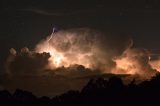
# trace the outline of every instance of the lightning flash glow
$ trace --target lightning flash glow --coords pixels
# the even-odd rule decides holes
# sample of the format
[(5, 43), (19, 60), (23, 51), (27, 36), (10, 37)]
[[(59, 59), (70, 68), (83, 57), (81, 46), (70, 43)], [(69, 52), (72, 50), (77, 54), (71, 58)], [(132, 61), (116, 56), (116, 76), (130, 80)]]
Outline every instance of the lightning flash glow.
[[(121, 43), (117, 44), (118, 41), (114, 41), (114, 39), (107, 38), (106, 35), (102, 36), (98, 33), (94, 33), (89, 30), (80, 29), (77, 31), (72, 30), (66, 31), (60, 31), (55, 33), (53, 28), (53, 33), (46, 39), (40, 42), (36, 47), (36, 51), (40, 53), (46, 52), (50, 53), (51, 57), (49, 58), (50, 64), (47, 66), (52, 69), (57, 68), (62, 66), (67, 67), (71, 66), (69, 65), (77, 64), (85, 66), (86, 68), (103, 70), (103, 72), (121, 74), (138, 74), (144, 76), (152, 76), (158, 71), (160, 71), (160, 64), (159, 60), (154, 61), (152, 60), (148, 51), (143, 49), (138, 49), (126, 46), (131, 44), (128, 44), (121, 45)], [(120, 50), (118, 49), (121, 48)], [(118, 52), (121, 51), (123, 52)]]

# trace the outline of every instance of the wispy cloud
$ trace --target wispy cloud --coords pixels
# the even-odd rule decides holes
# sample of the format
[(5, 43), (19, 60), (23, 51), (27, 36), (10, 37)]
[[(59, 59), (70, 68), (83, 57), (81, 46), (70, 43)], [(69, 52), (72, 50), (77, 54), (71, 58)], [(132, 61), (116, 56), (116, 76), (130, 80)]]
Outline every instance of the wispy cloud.
[(42, 9), (32, 8), (29, 8), (25, 9), (21, 9), (21, 11), (26, 11), (31, 12), (42, 15), (49, 16), (63, 16), (67, 14), (60, 12), (62, 13), (59, 12), (46, 10)]

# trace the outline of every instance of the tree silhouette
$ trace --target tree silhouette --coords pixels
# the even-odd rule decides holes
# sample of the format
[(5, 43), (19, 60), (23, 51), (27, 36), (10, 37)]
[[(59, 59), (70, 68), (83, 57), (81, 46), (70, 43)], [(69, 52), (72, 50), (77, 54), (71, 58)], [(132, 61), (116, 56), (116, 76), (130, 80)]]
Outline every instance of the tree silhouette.
[(138, 105), (147, 106), (151, 106), (158, 105), (160, 104), (159, 100), (160, 96), (160, 76), (159, 74), (155, 77), (154, 77), (149, 81), (145, 81), (139, 84), (135, 84), (135, 80), (131, 81), (131, 83), (127, 85), (124, 85), (121, 79), (117, 77), (112, 77), (108, 80), (102, 78), (92, 79), (86, 84), (81, 91), (69, 91), (59, 96), (57, 96), (51, 99), (48, 97), (43, 96), (43, 97), (38, 98), (31, 93), (26, 91), (17, 89), (14, 94), (10, 94), (8, 91), (4, 90), (5, 91), (0, 91), (0, 106), (87, 106), (85, 105), (91, 106), (89, 105), (96, 106), (101, 106), (99, 105), (106, 106), (115, 106), (119, 105), (126, 106), (140, 106)]

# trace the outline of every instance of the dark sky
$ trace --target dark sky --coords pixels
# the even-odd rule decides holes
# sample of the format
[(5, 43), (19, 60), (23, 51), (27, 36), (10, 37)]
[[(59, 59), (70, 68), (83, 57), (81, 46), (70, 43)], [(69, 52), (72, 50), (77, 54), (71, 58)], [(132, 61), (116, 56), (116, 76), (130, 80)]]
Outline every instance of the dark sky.
[(91, 0), (93, 1), (87, 0), (83, 0), (85, 1), (79, 0), (80, 1), (74, 0), (42, 0), (44, 1), (36, 0), (1, 0), (0, 13), (0, 56), (1, 66), (8, 53), (9, 48), (13, 47), (19, 49), (26, 46), (33, 49), (36, 43), (50, 34), (54, 25), (61, 29), (83, 27), (87, 27), (102, 31), (119, 33), (119, 36), (123, 36), (123, 34), (127, 34), (133, 37), (134, 42), (134, 46), (141, 48), (146, 48), (155, 52), (159, 52), (160, 38), (160, 11), (159, 6), (160, 8), (159, 0)]

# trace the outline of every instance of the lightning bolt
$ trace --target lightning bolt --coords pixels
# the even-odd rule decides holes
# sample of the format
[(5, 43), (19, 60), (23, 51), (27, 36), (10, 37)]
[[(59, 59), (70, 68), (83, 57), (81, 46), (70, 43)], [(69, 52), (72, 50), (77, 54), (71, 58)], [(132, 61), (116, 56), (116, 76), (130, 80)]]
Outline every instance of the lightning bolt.
[(48, 42), (52, 39), (55, 32), (55, 28), (53, 28), (53, 31), (49, 39), (48, 38)]

